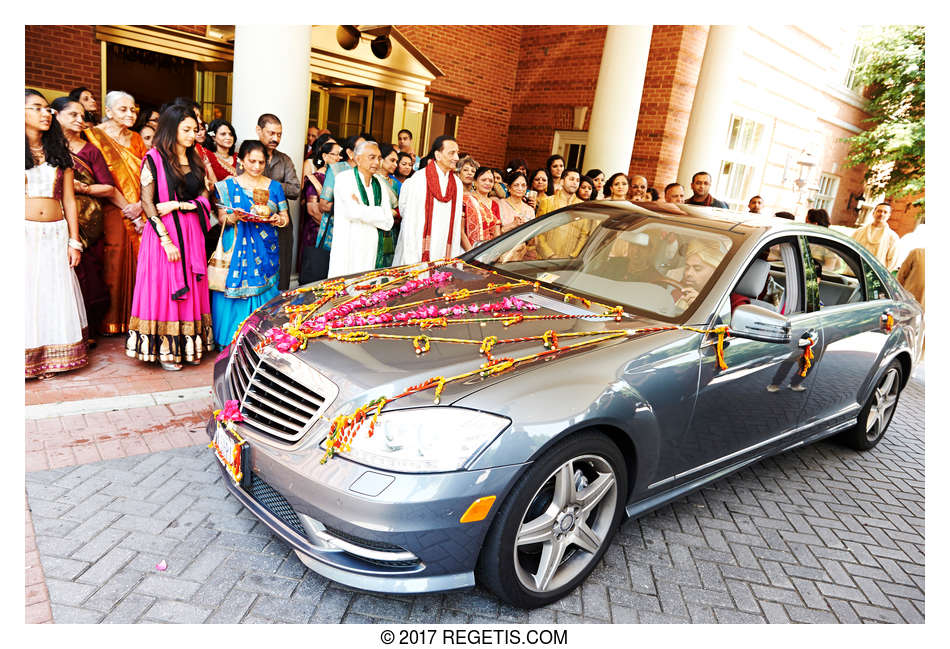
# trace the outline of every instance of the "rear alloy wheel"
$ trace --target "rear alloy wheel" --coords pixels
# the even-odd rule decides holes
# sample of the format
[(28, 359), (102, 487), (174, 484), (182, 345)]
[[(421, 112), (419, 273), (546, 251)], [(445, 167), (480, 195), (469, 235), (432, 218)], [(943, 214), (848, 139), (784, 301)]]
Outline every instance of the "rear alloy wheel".
[(603, 556), (621, 521), (627, 489), (626, 469), (620, 451), (609, 438), (598, 432), (583, 432), (555, 447), (539, 459), (518, 482), (500, 510), (489, 532), (479, 560), (479, 579), (505, 601), (520, 607), (535, 608), (560, 599), (583, 581)]
[(841, 442), (857, 450), (868, 450), (874, 447), (883, 437), (891, 421), (899, 400), (902, 382), (901, 366), (895, 360), (885, 370), (860, 413), (857, 424), (853, 429), (843, 432), (839, 437)]

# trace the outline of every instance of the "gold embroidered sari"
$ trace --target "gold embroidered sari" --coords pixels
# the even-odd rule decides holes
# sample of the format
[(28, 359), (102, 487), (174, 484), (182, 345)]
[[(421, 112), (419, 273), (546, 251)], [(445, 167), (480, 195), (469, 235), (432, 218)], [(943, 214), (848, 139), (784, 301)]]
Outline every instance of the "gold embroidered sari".
[[(103, 236), (105, 243), (103, 278), (110, 294), (110, 306), (102, 320), (101, 332), (107, 334), (123, 333), (127, 331), (130, 315), (140, 238), (131, 222), (126, 219), (120, 209), (110, 203), (104, 203), (103, 208)], [(87, 140), (99, 149), (116, 182), (116, 186), (128, 202), (135, 203), (140, 200), (140, 183), (141, 161), (148, 149), (139, 135), (132, 131), (129, 147), (123, 146), (98, 126), (84, 130)]]

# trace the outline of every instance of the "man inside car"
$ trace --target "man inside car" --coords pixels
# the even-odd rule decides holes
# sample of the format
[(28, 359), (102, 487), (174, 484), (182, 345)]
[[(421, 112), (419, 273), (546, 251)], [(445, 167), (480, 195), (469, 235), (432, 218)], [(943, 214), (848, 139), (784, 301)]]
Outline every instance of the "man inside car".
[(681, 311), (685, 311), (699, 295), (724, 257), (725, 252), (719, 242), (699, 240), (693, 240), (687, 247), (685, 253), (685, 266), (670, 271), (667, 276), (680, 284), (680, 288), (675, 288), (672, 294), (676, 307)]

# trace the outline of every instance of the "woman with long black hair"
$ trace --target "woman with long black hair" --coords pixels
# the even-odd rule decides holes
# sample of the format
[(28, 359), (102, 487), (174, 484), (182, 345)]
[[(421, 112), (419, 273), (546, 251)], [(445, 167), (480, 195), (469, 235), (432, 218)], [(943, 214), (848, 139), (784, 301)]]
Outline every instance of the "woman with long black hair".
[(594, 168), (587, 171), (585, 175), (593, 181), (594, 191), (591, 196), (591, 200), (601, 200), (605, 198), (604, 188), (606, 177), (605, 173), (602, 170)]
[(564, 171), (566, 164), (564, 158), (560, 155), (554, 154), (547, 159), (545, 167), (549, 178), (549, 183), (546, 192), (547, 196), (552, 196), (556, 190), (560, 189), (561, 185), (561, 177)]
[(145, 155), (141, 175), (141, 200), (149, 222), (144, 231), (140, 247), (126, 350), (128, 356), (148, 362), (159, 361), (165, 370), (180, 370), (182, 362), (197, 365), (205, 351), (211, 351), (214, 346), (204, 241), (209, 227), (210, 206), (205, 181), (205, 165), (195, 146), (199, 123), (190, 107), (172, 105), (161, 114), (152, 149)]
[(25, 203), (25, 378), (49, 378), (56, 373), (81, 367), (87, 363), (86, 344), (87, 322), (80, 289), (74, 269), (80, 261), (83, 246), (79, 239), (79, 229), (74, 197), (72, 159), (60, 127), (44, 96), (33, 89), (25, 89)]
[(79, 227), (79, 238), (84, 247), (81, 260), (75, 271), (81, 287), (88, 322), (90, 347), (94, 346), (96, 333), (110, 303), (109, 290), (103, 278), (103, 267), (105, 254), (103, 205), (108, 202), (120, 210), (125, 209), (128, 203), (123, 195), (115, 186), (115, 181), (100, 151), (83, 136), (84, 110), (80, 103), (64, 96), (53, 100), (52, 108), (57, 111), (56, 117), (65, 137), (73, 165), (75, 202)]
[(83, 107), (84, 115), (83, 115), (85, 127), (90, 127), (99, 124), (98, 105), (91, 90), (85, 87), (81, 86), (71, 90), (68, 96), (70, 100), (78, 102)]

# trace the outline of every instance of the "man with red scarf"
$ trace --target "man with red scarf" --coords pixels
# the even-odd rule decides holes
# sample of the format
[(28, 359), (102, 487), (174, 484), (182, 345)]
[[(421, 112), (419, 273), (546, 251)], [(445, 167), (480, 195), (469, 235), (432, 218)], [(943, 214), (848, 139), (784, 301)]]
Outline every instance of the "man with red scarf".
[(417, 172), (404, 182), (399, 197), (399, 212), (402, 217), (400, 236), (396, 246), (393, 265), (396, 266), (453, 257), (463, 252), (460, 241), (462, 226), (462, 185), (454, 171), (459, 158), (457, 141), (452, 137), (444, 135), (437, 138), (433, 144), (433, 158), (424, 169)]

